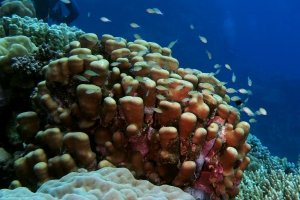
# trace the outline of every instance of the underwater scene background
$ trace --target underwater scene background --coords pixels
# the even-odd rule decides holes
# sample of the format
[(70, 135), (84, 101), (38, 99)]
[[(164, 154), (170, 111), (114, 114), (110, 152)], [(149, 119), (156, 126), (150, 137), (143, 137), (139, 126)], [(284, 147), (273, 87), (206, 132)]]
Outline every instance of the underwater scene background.
[[(182, 68), (196, 68), (204, 72), (215, 72), (214, 65), (218, 63), (224, 66), (216, 77), (221, 80), (228, 82), (227, 88), (232, 87), (236, 89), (243, 88), (251, 90), (253, 94), (249, 96), (249, 101), (247, 105), (253, 112), (262, 107), (267, 110), (267, 116), (255, 116), (256, 122), (251, 124), (251, 133), (259, 138), (264, 146), (268, 147), (272, 155), (280, 157), (286, 157), (290, 161), (297, 162), (300, 149), (299, 141), (300, 119), (300, 110), (298, 106), (300, 99), (299, 91), (300, 79), (299, 59), (300, 53), (299, 47), (300, 43), (299, 37), (300, 31), (300, 5), (298, 1), (269, 0), (261, 1), (257, 0), (251, 1), (218, 0), (214, 1), (205, 0), (197, 1), (191, 0), (185, 1), (181, 0), (163, 1), (142, 1), (138, 0), (124, 1), (120, 0), (110, 1), (87, 0), (83, 1), (77, 0), (81, 10), (81, 15), (73, 24), (86, 32), (107, 33), (125, 38), (131, 41), (135, 40), (134, 34), (139, 34), (139, 36), (148, 41), (153, 41), (166, 46), (172, 41), (179, 40), (172, 49), (172, 53), (179, 61)], [(159, 8), (163, 15), (147, 13), (146, 8)], [(205, 36), (208, 41), (206, 45), (199, 40), (199, 35)], [(242, 111), (241, 118), (247, 121), (251, 118)], [(100, 20), (104, 16), (112, 21), (106, 24)], [(247, 84), (247, 77), (251, 77), (253, 84), (250, 88)], [(225, 63), (231, 64), (232, 72), (224, 67)], [(129, 25), (134, 22), (141, 26), (135, 29)], [(236, 76), (236, 83), (231, 82), (233, 71)], [(206, 49), (213, 55), (210, 61), (207, 56)], [(239, 94), (243, 101), (248, 97), (244, 94)], [(189, 28), (192, 23), (194, 29)]]
[(33, 198), (52, 199), (56, 198), (139, 199), (145, 198), (214, 200), (237, 199), (300, 199), (299, 143), (300, 117), (299, 100), (300, 72), (299, 68), (300, 2), (279, 0), (249, 1), (220, 0), (126, 1), (76, 0), (81, 15), (70, 24), (66, 17), (60, 16), (62, 7), (63, 14), (68, 15), (67, 7), (73, 6), (75, 0), (58, 0), (58, 9), (48, 15), (57, 21), (43, 21), (33, 17), (38, 15), (31, 0), (3, 0), (0, 6), (0, 132), (2, 137), (0, 141), (0, 199)]

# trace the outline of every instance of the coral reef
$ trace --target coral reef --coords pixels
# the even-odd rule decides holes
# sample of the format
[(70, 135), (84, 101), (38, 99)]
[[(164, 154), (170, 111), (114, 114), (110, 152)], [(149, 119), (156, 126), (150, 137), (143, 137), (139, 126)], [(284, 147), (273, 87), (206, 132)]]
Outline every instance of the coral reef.
[(294, 173), (295, 175), (298, 171), (294, 163), (288, 162), (286, 158), (281, 159), (275, 156), (271, 156), (271, 155), (267, 147), (263, 146), (260, 141), (257, 137), (251, 134), (248, 135), (247, 141), (251, 146), (251, 151), (249, 152), (247, 156), (251, 159), (251, 162), (247, 169), (247, 170), (254, 171), (262, 167), (265, 170), (270, 173), (273, 170), (277, 171), (281, 171), (287, 174)]
[(19, 198), (26, 199), (31, 199), (35, 197), (39, 197), (39, 199), (45, 199), (49, 200), (56, 199), (100, 199), (107, 200), (116, 199), (121, 200), (132, 199), (139, 200), (143, 199), (152, 200), (159, 199), (163, 200), (172, 199), (178, 199), (191, 200), (195, 198), (175, 187), (166, 185), (156, 186), (144, 180), (136, 180), (130, 172), (130, 171), (124, 168), (104, 168), (99, 170), (91, 172), (87, 172), (86, 170), (79, 170), (79, 172), (72, 172), (58, 180), (52, 180), (47, 182), (40, 187), (35, 194), (31, 192), (26, 188), (18, 188), (14, 190), (0, 190), (0, 198), (11, 199)]
[(178, 186), (197, 198), (230, 199), (238, 194), (243, 172), (251, 160), (246, 156), (251, 147), (246, 141), (250, 128), (249, 123), (241, 122), (238, 110), (228, 104), (230, 100), (225, 88), (213, 75), (196, 70), (180, 68), (178, 60), (171, 56), (171, 50), (155, 43), (142, 40), (128, 42), (122, 38), (104, 34), (100, 41), (96, 34), (85, 34), (66, 46), (65, 57), (52, 61), (42, 69), (45, 79), (39, 83), (32, 97), (35, 112), (26, 112), (18, 115), (18, 131), (22, 140), (26, 145), (21, 157), (14, 162), (14, 168), (18, 180), (12, 183), (11, 188), (24, 186), (34, 191), (41, 185), (51, 179), (61, 177), (80, 168), (84, 168), (90, 171), (109, 166), (124, 167), (130, 170), (136, 178), (148, 180), (158, 185), (166, 184)]
[(247, 141), (251, 146), (251, 150), (248, 155), (251, 161), (244, 173), (243, 178), (240, 185), (240, 192), (238, 196), (239, 199), (247, 199), (251, 200), (258, 199), (264, 199), (268, 200), (279, 199), (286, 200), (299, 199), (300, 197), (299, 180), (300, 182), (300, 170), (296, 168), (294, 164), (289, 162), (285, 159), (280, 159), (277, 157), (271, 156), (269, 150), (261, 144), (258, 138), (253, 135), (249, 134)]
[(285, 200), (296, 200), (300, 198), (300, 187), (299, 189), (300, 181), (300, 171), (294, 174), (293, 173), (287, 174), (281, 170), (273, 170), (269, 171), (265, 168), (261, 168), (255, 171), (245, 171), (241, 184), (241, 188), (240, 192), (238, 196), (241, 199), (254, 200), (259, 199), (272, 200), (276, 199)]
[(68, 27), (66, 24), (54, 25), (49, 26), (49, 24), (43, 22), (43, 21), (36, 18), (31, 18), (27, 16), (23, 18), (16, 15), (12, 15), (12, 17), (6, 17), (0, 18), (0, 37), (10, 36), (23, 35), (29, 37), (31, 41), (37, 46), (41, 45), (45, 43), (49, 46), (51, 50), (58, 50), (63, 51), (65, 46), (72, 41), (78, 40), (80, 35), (85, 33), (79, 29), (75, 27)]

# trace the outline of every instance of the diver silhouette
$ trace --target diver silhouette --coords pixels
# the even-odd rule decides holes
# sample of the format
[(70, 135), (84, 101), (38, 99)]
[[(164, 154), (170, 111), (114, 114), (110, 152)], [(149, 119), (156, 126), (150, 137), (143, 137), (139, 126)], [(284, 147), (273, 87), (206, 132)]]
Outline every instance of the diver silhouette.
[[(65, 23), (68, 25), (72, 22), (79, 16), (80, 12), (79, 13), (79, 8), (75, 0), (72, 0), (67, 3), (61, 1), (65, 6), (69, 12), (69, 16), (63, 16), (61, 5), (62, 4), (58, 4), (59, 0), (33, 0), (36, 12), (36, 16), (38, 19), (42, 19), (44, 22), (48, 22), (49, 17), (50, 18), (55, 22), (59, 24), (60, 23)], [(57, 9), (53, 10), (58, 3)]]
[(236, 53), (229, 43), (229, 40), (227, 36), (224, 36), (224, 40), (223, 45), (224, 43), (223, 47), (224, 49), (223, 53), (224, 51), (224, 57), (228, 60), (232, 60), (236, 58)]

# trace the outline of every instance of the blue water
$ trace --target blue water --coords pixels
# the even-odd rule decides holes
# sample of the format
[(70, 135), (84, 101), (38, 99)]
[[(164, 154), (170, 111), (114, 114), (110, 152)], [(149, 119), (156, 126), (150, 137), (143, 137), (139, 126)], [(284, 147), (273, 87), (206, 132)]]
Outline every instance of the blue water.
[[(133, 34), (137, 33), (145, 40), (155, 42), (165, 47), (172, 41), (179, 39), (172, 49), (172, 55), (180, 61), (180, 67), (196, 68), (203, 72), (210, 72), (215, 71), (214, 64), (219, 63), (223, 65), (227, 63), (231, 65), (232, 71), (222, 68), (220, 74), (216, 75), (219, 80), (228, 82), (227, 87), (251, 89), (253, 95), (249, 97), (248, 107), (254, 111), (261, 107), (267, 110), (267, 116), (256, 116), (257, 123), (251, 124), (251, 133), (255, 135), (268, 147), (272, 154), (281, 157), (287, 157), (289, 161), (296, 162), (300, 151), (300, 110), (299, 106), (300, 100), (300, 64), (299, 60), (300, 54), (300, 2), (293, 0), (245, 0), (241, 1), (231, 0), (131, 0), (127, 1), (123, 0), (76, 0), (81, 9), (81, 16), (71, 24), (87, 32), (94, 32), (100, 37), (105, 33), (126, 38), (131, 41), (135, 39)], [(146, 13), (146, 8), (158, 8), (162, 11), (164, 16)], [(99, 20), (103, 16), (109, 18), (113, 22), (105, 23)], [(199, 40), (199, 35), (205, 36), (208, 41), (206, 45)], [(135, 29), (129, 26), (133, 21), (142, 27)], [(252, 80), (253, 84), (250, 88), (246, 82), (248, 75)], [(207, 59), (206, 49), (212, 53), (212, 60)], [(233, 84), (231, 80), (233, 71), (238, 79)], [(242, 120), (248, 121), (250, 117), (243, 113)], [(192, 23), (196, 29), (189, 28)], [(247, 95), (238, 95), (245, 99)]]

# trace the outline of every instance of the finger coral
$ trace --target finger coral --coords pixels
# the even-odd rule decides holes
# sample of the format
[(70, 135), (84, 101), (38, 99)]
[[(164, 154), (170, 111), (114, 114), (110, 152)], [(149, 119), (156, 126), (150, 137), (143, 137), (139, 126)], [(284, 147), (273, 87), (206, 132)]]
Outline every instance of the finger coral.
[[(99, 41), (95, 34), (85, 34), (80, 37), (79, 42), (75, 41), (66, 46), (65, 57), (57, 59), (44, 66), (42, 70), (45, 80), (39, 83), (35, 93), (32, 98), (37, 115), (40, 116), (41, 126), (45, 126), (44, 131), (26, 134), (26, 140), (31, 142), (36, 147), (25, 151), (24, 156), (17, 160), (17, 169), (26, 169), (34, 178), (27, 179), (23, 174), (18, 173), (18, 178), (21, 184), (34, 190), (41, 183), (49, 179), (57, 178), (83, 167), (89, 171), (108, 166), (124, 167), (130, 170), (136, 178), (146, 179), (158, 185), (169, 184), (182, 188), (196, 198), (227, 199), (235, 197), (239, 192), (239, 185), (242, 178), (243, 171), (249, 163), (249, 158), (245, 156), (250, 150), (250, 145), (246, 142), (251, 126), (245, 122), (241, 122), (239, 112), (229, 105), (229, 98), (226, 94), (226, 88), (211, 74), (203, 73), (198, 70), (179, 68), (179, 61), (171, 56), (172, 51), (155, 43), (142, 40), (131, 42), (105, 34)], [(58, 145), (49, 145), (45, 143), (45, 138), (49, 138), (49, 132), (54, 132), (53, 139)], [(26, 124), (22, 123), (18, 125), (20, 131), (26, 128)], [(210, 93), (204, 92), (208, 85), (212, 85)], [(37, 152), (43, 148), (43, 152)], [(49, 171), (45, 170), (48, 165)]]

